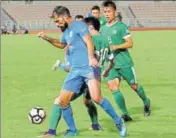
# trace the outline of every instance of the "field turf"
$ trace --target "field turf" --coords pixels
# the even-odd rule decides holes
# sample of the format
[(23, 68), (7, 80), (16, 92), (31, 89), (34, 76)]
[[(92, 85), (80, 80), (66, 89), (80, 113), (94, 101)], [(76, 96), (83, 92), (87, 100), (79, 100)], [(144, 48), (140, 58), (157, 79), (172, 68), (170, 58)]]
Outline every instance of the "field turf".
[[(1, 76), (2, 80), (1, 84), (2, 96), (1, 114), (2, 138), (34, 138), (47, 130), (49, 116), (54, 97), (58, 95), (63, 81), (67, 74), (59, 70), (55, 72), (52, 72), (51, 68), (57, 59), (63, 60), (64, 53), (63, 51), (53, 47), (40, 39), (35, 35), (26, 35), (22, 36), (18, 35), (1, 36)], [(127, 123), (129, 138), (176, 138), (176, 77), (176, 45), (175, 41), (176, 31), (147, 31), (145, 32), (132, 32), (134, 40), (134, 46), (132, 50), (130, 50), (134, 60), (138, 80), (144, 87), (148, 96), (150, 97), (152, 106), (152, 113), (150, 117), (146, 118), (143, 115), (143, 107), (142, 103), (135, 93), (129, 88), (125, 81), (121, 83), (121, 90), (125, 97), (128, 108), (134, 121), (130, 123)], [(98, 107), (100, 124), (102, 125), (103, 131), (101, 132), (93, 132), (88, 130), (90, 123), (86, 110), (82, 103), (82, 98), (80, 98), (72, 103), (73, 111), (77, 127), (80, 133), (78, 138), (119, 138), (117, 131), (109, 117)], [(46, 111), (48, 116), (42, 125), (34, 125), (29, 122), (28, 115), (29, 110), (35, 106), (42, 106)], [(111, 94), (103, 82), (102, 87), (103, 95), (110, 99), (119, 114), (119, 111), (114, 102)], [(62, 119), (57, 130), (58, 137), (61, 137), (67, 128), (64, 121)], [(50, 36), (58, 37), (57, 33)]]

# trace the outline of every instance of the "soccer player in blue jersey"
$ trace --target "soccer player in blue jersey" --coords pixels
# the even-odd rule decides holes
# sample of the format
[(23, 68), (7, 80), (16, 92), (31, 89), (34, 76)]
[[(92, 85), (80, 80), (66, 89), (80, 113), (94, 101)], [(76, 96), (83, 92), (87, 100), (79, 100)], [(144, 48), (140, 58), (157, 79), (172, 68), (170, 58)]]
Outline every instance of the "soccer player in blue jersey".
[(96, 103), (102, 107), (105, 112), (113, 119), (115, 125), (118, 129), (121, 136), (126, 136), (126, 127), (124, 123), (122, 118), (117, 115), (114, 109), (107, 99), (103, 98), (101, 94), (100, 83), (99, 78), (100, 80), (99, 72), (98, 63), (94, 56), (94, 46), (86, 24), (82, 22), (78, 21), (73, 21), (70, 14), (69, 10), (65, 7), (61, 6), (58, 6), (53, 10), (52, 17), (57, 26), (64, 32), (60, 40), (51, 38), (47, 36), (42, 33), (39, 33), (39, 36), (50, 43), (54, 46), (62, 49), (66, 46), (71, 46), (72, 50), (71, 57), (72, 66), (70, 72), (65, 80), (61, 90), (59, 98), (57, 100), (57, 104), (61, 106), (64, 120), (69, 128), (63, 137), (71, 136), (75, 136), (79, 133), (75, 125), (70, 104), (71, 99), (74, 94), (80, 92), (80, 88), (85, 81), (88, 85), (91, 97)]
[[(101, 130), (101, 127), (98, 122), (98, 116), (97, 109), (95, 105), (92, 101), (89, 93), (88, 87), (86, 83), (84, 83), (81, 88), (79, 94), (75, 94), (72, 99), (73, 100), (82, 95), (83, 95), (83, 102), (87, 109), (87, 111), (91, 120), (92, 124), (90, 128), (90, 129), (95, 130)], [(64, 48), (65, 52), (65, 63), (61, 63), (61, 61), (59, 60), (57, 60), (53, 67), (53, 71), (54, 71), (59, 68), (64, 71), (67, 72), (69, 72), (71, 68), (71, 50), (70, 46), (68, 46)], [(56, 120), (56, 124), (57, 122), (57, 121), (60, 117), (59, 115)], [(56, 130), (56, 127), (54, 127), (54, 130)], [(52, 120), (52, 116), (50, 120), (50, 121)], [(51, 131), (50, 129), (49, 131)], [(47, 136), (47, 133), (46, 134)]]

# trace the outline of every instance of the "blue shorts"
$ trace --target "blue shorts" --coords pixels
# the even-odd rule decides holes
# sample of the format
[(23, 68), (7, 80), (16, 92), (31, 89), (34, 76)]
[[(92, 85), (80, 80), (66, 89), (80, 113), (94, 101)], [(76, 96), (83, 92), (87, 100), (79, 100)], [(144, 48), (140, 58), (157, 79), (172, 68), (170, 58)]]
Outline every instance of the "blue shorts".
[(80, 91), (80, 89), (84, 82), (89, 82), (87, 81), (91, 79), (95, 79), (99, 80), (100, 78), (100, 68), (95, 68), (88, 66), (84, 67), (80, 67), (82, 68), (76, 67), (72, 67), (67, 77), (64, 82), (63, 87), (62, 85), (62, 90), (70, 91), (75, 93), (79, 93)]

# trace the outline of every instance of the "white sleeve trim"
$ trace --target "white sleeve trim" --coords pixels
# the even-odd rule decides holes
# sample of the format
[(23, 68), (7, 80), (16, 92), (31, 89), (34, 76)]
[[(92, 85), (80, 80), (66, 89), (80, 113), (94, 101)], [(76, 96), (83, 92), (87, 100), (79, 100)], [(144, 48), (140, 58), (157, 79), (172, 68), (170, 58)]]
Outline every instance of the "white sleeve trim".
[(127, 39), (127, 38), (131, 37), (131, 34), (124, 36), (123, 39)]

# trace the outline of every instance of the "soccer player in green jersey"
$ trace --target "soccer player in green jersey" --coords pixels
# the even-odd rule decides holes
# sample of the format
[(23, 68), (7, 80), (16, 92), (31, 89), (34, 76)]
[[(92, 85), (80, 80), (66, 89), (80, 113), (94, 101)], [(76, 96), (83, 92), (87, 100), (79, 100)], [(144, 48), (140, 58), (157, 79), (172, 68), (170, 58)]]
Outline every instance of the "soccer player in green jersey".
[(80, 15), (76, 15), (75, 18), (76, 21), (83, 21), (84, 20), (84, 16)]
[(116, 103), (120, 109), (122, 113), (122, 117), (123, 117), (125, 121), (131, 121), (132, 119), (129, 115), (125, 104), (125, 100), (119, 88), (121, 78), (123, 78), (138, 95), (141, 99), (143, 101), (144, 107), (144, 115), (149, 117), (150, 113), (150, 100), (148, 99), (142, 86), (137, 82), (134, 68), (134, 64), (129, 52), (128, 53), (128, 48), (132, 48), (133, 47), (133, 43), (132, 38), (129, 31), (128, 32), (128, 27), (122, 22), (117, 20), (115, 17), (117, 12), (116, 11), (116, 6), (114, 2), (110, 1), (105, 1), (104, 3), (103, 1), (104, 14), (106, 18), (107, 22), (107, 24), (102, 27), (101, 30), (101, 34), (105, 36), (108, 40), (110, 45), (110, 49), (111, 49), (114, 55), (114, 65), (113, 69), (111, 69), (107, 77), (105, 78), (111, 91), (112, 91), (113, 96)]
[[(84, 19), (84, 20), (88, 26), (89, 30), (90, 33), (95, 47), (95, 53), (96, 57), (99, 62), (99, 66), (101, 70), (100, 73), (102, 73), (103, 76), (107, 76), (110, 70), (113, 66), (114, 64), (113, 59), (114, 61), (114, 57), (113, 53), (111, 53), (108, 41), (103, 35), (101, 35), (99, 31), (100, 27), (100, 23), (98, 19), (94, 17), (88, 17)], [(105, 61), (108, 61), (109, 63), (109, 64), (105, 69), (104, 65)]]
[(91, 10), (91, 15), (99, 20), (101, 26), (105, 25), (106, 24), (106, 20), (105, 16), (101, 16), (101, 14), (100, 7), (96, 5), (92, 7)]

